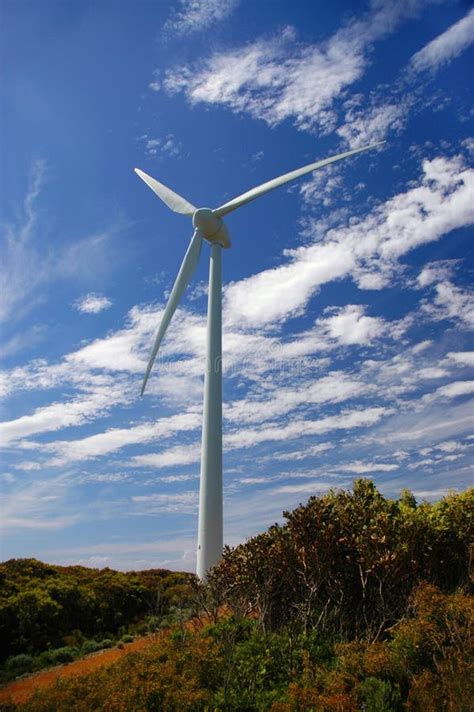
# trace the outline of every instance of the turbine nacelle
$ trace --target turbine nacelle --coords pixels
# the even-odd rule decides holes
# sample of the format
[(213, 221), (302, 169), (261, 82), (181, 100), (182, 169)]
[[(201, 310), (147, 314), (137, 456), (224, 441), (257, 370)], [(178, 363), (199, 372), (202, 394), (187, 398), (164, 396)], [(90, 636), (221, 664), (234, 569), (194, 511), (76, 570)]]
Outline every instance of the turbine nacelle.
[(194, 211), (192, 220), (194, 228), (199, 231), (208, 242), (220, 244), (223, 248), (229, 248), (231, 244), (228, 231), (222, 219), (214, 213), (214, 211), (208, 208), (200, 208)]

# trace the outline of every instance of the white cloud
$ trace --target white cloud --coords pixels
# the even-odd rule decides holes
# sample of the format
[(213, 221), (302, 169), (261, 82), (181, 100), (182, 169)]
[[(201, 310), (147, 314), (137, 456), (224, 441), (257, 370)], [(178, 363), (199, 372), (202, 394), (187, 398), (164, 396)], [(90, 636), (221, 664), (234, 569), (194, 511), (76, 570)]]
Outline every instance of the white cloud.
[(436, 390), (432, 397), (437, 398), (453, 398), (474, 393), (474, 381), (457, 381), (444, 385)]
[(418, 442), (421, 446), (432, 445), (438, 442), (444, 442), (448, 438), (459, 438), (471, 432), (473, 427), (473, 416), (472, 403), (468, 401), (452, 405), (449, 398), (441, 405), (436, 403), (436, 399), (429, 400), (425, 399), (421, 410), (416, 408), (409, 411), (397, 413), (378, 428), (374, 429), (370, 435), (370, 443), (384, 446), (391, 442), (403, 442), (405, 448), (412, 442)]
[(18, 463), (14, 466), (16, 470), (18, 470), (26, 472), (30, 471), (34, 471), (42, 469), (42, 465), (36, 461), (23, 461)]
[[(132, 445), (146, 445), (153, 442), (162, 442), (177, 435), (200, 430), (202, 425), (202, 416), (200, 412), (190, 412), (166, 417), (156, 421), (126, 428), (114, 428), (83, 438), (68, 440), (58, 440), (45, 444), (29, 442), (29, 447), (54, 456), (45, 463), (49, 466), (60, 466), (70, 463), (88, 460), (112, 454)], [(135, 456), (132, 464), (146, 467), (161, 468), (190, 464), (199, 461), (200, 449), (197, 443), (190, 446), (172, 446), (158, 452)], [(333, 445), (329, 443), (322, 443), (307, 447), (303, 450), (272, 455), (269, 460), (291, 460), (304, 459), (331, 449)], [(32, 460), (17, 464), (16, 469), (34, 470), (44, 466)], [(286, 434), (290, 437), (289, 431), (285, 430), (278, 434), (271, 425), (270, 439), (283, 440)], [(164, 481), (178, 481), (190, 479), (195, 475), (177, 475), (160, 479)], [(242, 422), (253, 422), (252, 411), (247, 416), (242, 418)], [(332, 397), (335, 402), (344, 399), (335, 393)], [(284, 414), (277, 408), (272, 414), (276, 416)], [(229, 449), (235, 449), (235, 433), (234, 444), (229, 443)], [(297, 433), (292, 430), (291, 437), (297, 437)], [(327, 398), (329, 394), (320, 398)], [(245, 414), (244, 407), (241, 414)], [(231, 412), (236, 415), (237, 410)]]
[(180, 9), (173, 12), (172, 16), (167, 21), (164, 27), (165, 31), (171, 32), (181, 35), (185, 35), (200, 31), (217, 23), (230, 15), (238, 5), (239, 0), (180, 0), (179, 4)]
[(36, 409), (32, 415), (22, 416), (13, 420), (0, 423), (0, 437), (3, 447), (12, 442), (31, 435), (54, 431), (73, 426), (80, 425), (107, 412), (114, 405), (127, 402), (127, 396), (119, 385), (111, 386), (93, 394), (78, 397), (68, 402), (59, 402)]
[(111, 300), (104, 296), (98, 295), (100, 294), (89, 293), (76, 301), (74, 305), (79, 312), (90, 314), (96, 314), (113, 306)]
[(200, 457), (200, 443), (195, 443), (191, 445), (179, 445), (160, 452), (134, 456), (131, 461), (133, 465), (141, 467), (147, 467), (157, 469), (174, 466), (191, 464), (199, 461)]
[(445, 281), (450, 278), (458, 261), (456, 260), (440, 260), (432, 262), (425, 265), (417, 278), (417, 283), (422, 288), (433, 284), (440, 281)]
[(384, 140), (390, 131), (398, 133), (404, 128), (407, 119), (408, 107), (404, 101), (396, 103), (379, 104), (367, 109), (351, 108), (346, 112), (343, 125), (338, 128), (336, 133), (347, 142), (351, 149)]
[[(155, 158), (161, 154), (176, 158), (180, 156), (182, 151), (182, 143), (171, 133), (169, 133), (162, 138), (152, 137), (147, 134), (140, 136), (138, 140), (143, 144), (145, 156), (149, 158)], [(155, 91), (159, 91), (159, 85), (155, 82), (149, 86)]]
[[(347, 199), (348, 195), (344, 189), (343, 180), (343, 165), (338, 163), (329, 165), (322, 171), (316, 171), (310, 175), (310, 179), (300, 184), (299, 191), (306, 206), (308, 207), (324, 205), (326, 207), (332, 206), (336, 203), (339, 204)], [(330, 219), (334, 219), (334, 214), (332, 214)]]
[(359, 474), (365, 474), (379, 472), (389, 472), (397, 470), (401, 467), (397, 464), (389, 463), (374, 463), (358, 461), (341, 465), (338, 465), (333, 469), (339, 472), (345, 472)]
[(332, 315), (324, 318), (318, 319), (316, 323), (323, 333), (327, 338), (336, 340), (340, 345), (363, 345), (367, 344), (387, 331), (387, 325), (384, 319), (366, 316), (364, 315), (365, 307), (361, 305), (353, 305), (351, 304), (341, 308), (331, 308), (324, 313), (331, 313)]
[(40, 341), (45, 337), (47, 330), (45, 326), (41, 325), (33, 325), (33, 326), (23, 331), (15, 333), (11, 338), (4, 340), (0, 347), (0, 359), (2, 359), (17, 354), (23, 350), (37, 344)]
[(463, 352), (450, 352), (447, 354), (447, 358), (462, 366), (470, 366), (474, 367), (474, 351), (467, 351)]
[(444, 452), (453, 452), (466, 449), (467, 446), (459, 442), (451, 440), (452, 441), (447, 441), (437, 444), (436, 448), (441, 450)]
[(284, 485), (275, 489), (275, 493), (298, 493), (315, 494), (324, 492), (334, 487), (334, 483), (323, 482), (319, 481), (311, 481), (297, 485)]
[(421, 353), (431, 346), (434, 342), (431, 340), (425, 340), (415, 345), (412, 349), (412, 353), (415, 354)]
[(161, 310), (155, 310), (151, 308), (141, 310), (135, 306), (129, 313), (126, 327), (104, 338), (97, 339), (78, 350), (67, 355), (64, 360), (70, 364), (83, 369), (104, 369), (110, 371), (120, 371), (143, 374), (146, 363), (146, 355), (157, 323), (161, 317)]
[(81, 518), (80, 514), (67, 512), (67, 496), (70, 484), (67, 477), (61, 475), (57, 477), (29, 483), (21, 486), (10, 493), (2, 495), (2, 519), (1, 524), (2, 530), (18, 529), (22, 530), (29, 529), (48, 530), (63, 529), (74, 524)]
[(72, 440), (58, 440), (43, 446), (43, 450), (54, 454), (55, 456), (48, 464), (57, 466), (70, 462), (86, 460), (111, 454), (125, 447), (147, 444), (159, 440), (163, 440), (184, 432), (191, 432), (201, 427), (202, 418), (200, 414), (191, 412), (174, 415), (159, 419), (154, 422), (145, 423), (127, 428), (114, 428), (84, 438)]
[(454, 229), (474, 223), (474, 205), (472, 198), (474, 187), (474, 170), (463, 168), (459, 158), (423, 161), (423, 173), (419, 185), (397, 195), (376, 208), (364, 218), (352, 220), (350, 225), (329, 230), (324, 240), (284, 252), (291, 260), (276, 268), (264, 271), (228, 286), (225, 292), (226, 323), (254, 326), (274, 325), (290, 317), (302, 313), (312, 295), (325, 283), (351, 276), (361, 288), (380, 288), (390, 283), (392, 273), (396, 270), (399, 258), (420, 245), (437, 240)]
[(441, 65), (447, 63), (456, 57), (474, 42), (474, 10), (471, 10), (467, 15), (429, 43), (413, 56), (411, 62), (414, 69), (418, 71), (427, 70), (435, 70)]
[(334, 118), (327, 112), (334, 99), (343, 88), (361, 76), (364, 62), (359, 51), (347, 51), (337, 40), (325, 50), (310, 46), (289, 49), (288, 45), (294, 38), (293, 32), (287, 29), (275, 40), (261, 40), (247, 46), (221, 54), (214, 54), (200, 69), (184, 66), (167, 72), (164, 82), (165, 89), (170, 93), (183, 91), (191, 103), (223, 104), (236, 113), (246, 112), (273, 125), (291, 117), (299, 128), (308, 129), (316, 123), (325, 125)]
[(263, 476), (261, 477), (251, 477), (242, 478), (238, 481), (243, 484), (263, 484), (269, 481), (268, 477)]
[(192, 104), (201, 102), (224, 105), (237, 113), (245, 112), (272, 125), (291, 118), (299, 129), (310, 129), (318, 127), (324, 131), (331, 129), (335, 121), (333, 102), (346, 88), (362, 76), (368, 63), (368, 50), (375, 41), (394, 31), (403, 18), (413, 15), (425, 3), (408, 1), (395, 3), (383, 2), (373, 3), (373, 8), (363, 19), (349, 21), (324, 42), (305, 45), (297, 42), (294, 29), (288, 27), (275, 39), (262, 39), (226, 52), (214, 54), (200, 65), (178, 67), (166, 73), (164, 87), (170, 93), (183, 92)]
[(390, 414), (390, 409), (381, 407), (359, 409), (350, 411), (346, 410), (336, 415), (327, 416), (317, 420), (304, 419), (293, 419), (289, 424), (269, 424), (259, 429), (255, 427), (247, 429), (242, 429), (225, 435), (224, 444), (226, 449), (247, 448), (263, 442), (272, 442), (285, 441), (311, 435), (318, 435), (337, 430), (349, 430), (355, 428), (367, 427), (377, 422), (385, 415)]
[(449, 319), (460, 322), (470, 329), (474, 326), (474, 297), (472, 292), (455, 286), (450, 281), (446, 280), (439, 283), (434, 287), (435, 295), (433, 301), (425, 300), (422, 305), (422, 309), (430, 318), (438, 320)]
[(44, 189), (47, 177), (46, 161), (38, 160), (32, 163), (30, 178), (19, 220), (2, 225), (1, 245), (2, 257), (2, 268), (0, 274), (0, 321), (10, 320), (23, 314), (34, 306), (40, 298), (40, 289), (43, 285), (61, 280), (74, 279), (89, 281), (94, 275), (103, 274), (119, 256), (115, 247), (112, 253), (110, 241), (126, 227), (124, 221), (119, 219), (103, 230), (92, 233), (74, 242), (61, 242), (60, 246), (54, 244), (47, 238), (48, 232), (41, 223), (38, 202)]
[(250, 395), (243, 399), (229, 403), (225, 408), (224, 413), (225, 419), (233, 423), (261, 423), (272, 418), (285, 415), (302, 406), (318, 405), (332, 403), (339, 403), (357, 396), (367, 389), (366, 385), (349, 377), (342, 372), (334, 372), (316, 380), (312, 379), (286, 388), (280, 386), (266, 394), (259, 393), (255, 396)]
[[(287, 424), (279, 424), (271, 423), (260, 428), (255, 426), (247, 429), (243, 428), (232, 432), (224, 432), (224, 450), (229, 451), (244, 448), (249, 448), (264, 442), (288, 441), (310, 435), (318, 435), (333, 431), (367, 427), (377, 422), (385, 415), (390, 414), (390, 409), (378, 407), (350, 411), (346, 410), (336, 415), (322, 418), (318, 420), (303, 419), (295, 419)], [(134, 466), (158, 469), (194, 463), (200, 460), (200, 442), (189, 445), (180, 445), (171, 447), (160, 452), (134, 456), (130, 461)]]
[(38, 219), (36, 203), (45, 181), (46, 165), (44, 161), (38, 160), (32, 164), (27, 192), (23, 204), (23, 215), (18, 225), (3, 225), (3, 255), (2, 260), (3, 268), (0, 274), (0, 321), (7, 319), (14, 310), (23, 302), (26, 295), (32, 292), (35, 288), (45, 277), (43, 262), (31, 247)]
[(260, 462), (271, 461), (294, 461), (303, 460), (333, 449), (334, 444), (327, 442), (320, 443), (297, 450), (292, 450), (285, 452), (276, 452), (259, 459)]
[(449, 375), (449, 372), (442, 368), (434, 366), (428, 367), (419, 369), (417, 373), (418, 378), (427, 380), (443, 378)]
[(413, 490), (412, 492), (415, 497), (419, 499), (428, 500), (437, 500), (441, 499), (445, 497), (452, 491), (456, 491), (456, 488), (440, 488), (442, 489), (422, 490)]
[(191, 491), (169, 494), (159, 493), (132, 496), (132, 502), (139, 507), (132, 510), (132, 514), (143, 514), (148, 515), (163, 512), (178, 512), (182, 513), (193, 512), (197, 509), (198, 497), (197, 492)]

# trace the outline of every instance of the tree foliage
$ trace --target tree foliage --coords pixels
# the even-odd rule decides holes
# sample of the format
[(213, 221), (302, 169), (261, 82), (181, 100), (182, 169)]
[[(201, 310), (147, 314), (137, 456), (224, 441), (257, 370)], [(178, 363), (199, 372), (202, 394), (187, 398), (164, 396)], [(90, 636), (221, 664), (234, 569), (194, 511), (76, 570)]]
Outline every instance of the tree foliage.
[(161, 613), (165, 613), (176, 601), (189, 601), (191, 575), (158, 569), (141, 572), (123, 573), (106, 568), (101, 570), (77, 566), (64, 567), (48, 565), (34, 559), (12, 559), (0, 565), (0, 660), (21, 653), (34, 654), (49, 649), (67, 645), (80, 646), (85, 638), (102, 638), (118, 633), (120, 629), (154, 612), (156, 598), (159, 591)]
[(283, 526), (275, 525), (266, 532), (233, 549), (226, 549), (221, 563), (209, 575), (209, 587), (216, 599), (223, 600), (236, 612), (255, 612), (264, 628), (274, 628), (290, 621), (301, 625), (306, 632), (313, 627), (349, 638), (363, 636), (375, 641), (403, 615), (413, 587), (422, 581), (429, 581), (447, 592), (467, 583), (474, 508), (474, 490), (450, 495), (436, 504), (423, 503), (419, 505), (407, 491), (397, 500), (386, 499), (368, 479), (358, 479), (351, 491), (331, 491), (325, 496), (310, 498), (307, 504), (285, 513), (286, 522)]

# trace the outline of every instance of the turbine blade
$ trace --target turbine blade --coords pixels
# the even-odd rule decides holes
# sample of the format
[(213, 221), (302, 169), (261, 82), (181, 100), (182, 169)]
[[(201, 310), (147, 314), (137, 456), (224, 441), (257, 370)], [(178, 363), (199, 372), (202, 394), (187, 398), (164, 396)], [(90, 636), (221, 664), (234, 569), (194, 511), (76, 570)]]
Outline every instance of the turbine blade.
[(202, 235), (196, 230), (191, 240), (168, 300), (149, 359), (144, 377), (140, 395), (143, 395), (151, 370), (162, 340), (170, 322), (175, 312), (181, 297), (190, 281), (199, 260), (202, 243)]
[(196, 209), (190, 202), (141, 170), (135, 167), (134, 171), (155, 193), (169, 208), (175, 212), (185, 215), (193, 215)]
[(353, 155), (357, 153), (371, 149), (386, 142), (382, 141), (371, 145), (351, 150), (307, 165), (301, 168), (294, 170), (276, 178), (259, 185), (227, 202), (213, 211), (217, 216), (222, 217), (236, 209), (272, 190), (288, 182), (303, 176), (308, 173), (332, 163)]

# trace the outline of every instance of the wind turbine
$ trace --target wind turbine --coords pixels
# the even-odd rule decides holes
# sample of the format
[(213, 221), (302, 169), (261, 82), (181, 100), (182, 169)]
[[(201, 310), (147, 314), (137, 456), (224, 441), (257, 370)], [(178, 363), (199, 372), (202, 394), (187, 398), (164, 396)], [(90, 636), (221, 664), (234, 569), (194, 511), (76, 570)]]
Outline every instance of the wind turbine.
[(198, 531), (197, 562), (197, 574), (200, 579), (205, 580), (207, 571), (219, 561), (223, 546), (222, 448), (222, 298), (221, 251), (231, 246), (228, 230), (222, 218), (231, 212), (279, 186), (332, 163), (380, 145), (384, 141), (352, 150), (312, 163), (268, 181), (236, 197), (215, 209), (197, 208), (187, 200), (139, 169), (135, 168), (137, 174), (172, 211), (192, 217), (194, 232), (169, 297), (150, 356), (142, 384), (141, 395), (143, 394), (160, 345), (174, 313), (199, 261), (203, 239), (211, 244), (206, 345), (207, 350), (204, 392)]

